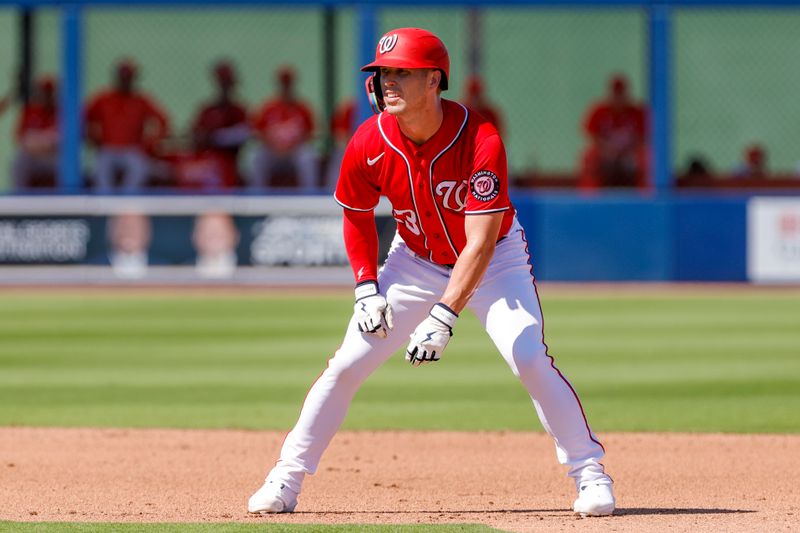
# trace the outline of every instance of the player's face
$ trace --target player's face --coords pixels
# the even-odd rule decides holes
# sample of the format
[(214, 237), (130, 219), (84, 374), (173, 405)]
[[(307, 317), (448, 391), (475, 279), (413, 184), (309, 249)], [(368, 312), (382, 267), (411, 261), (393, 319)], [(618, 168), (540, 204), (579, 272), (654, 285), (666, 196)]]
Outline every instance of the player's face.
[(381, 67), (380, 71), (381, 87), (387, 112), (394, 115), (399, 115), (424, 108), (426, 101), (429, 96), (430, 84), (429, 78), (432, 71), (428, 69), (413, 69)]

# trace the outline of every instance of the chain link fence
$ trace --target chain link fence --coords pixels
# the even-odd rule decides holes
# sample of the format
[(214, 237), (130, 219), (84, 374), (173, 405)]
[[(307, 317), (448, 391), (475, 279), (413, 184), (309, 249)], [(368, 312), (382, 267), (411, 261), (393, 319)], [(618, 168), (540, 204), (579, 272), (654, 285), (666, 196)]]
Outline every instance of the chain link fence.
[[(580, 123), (589, 105), (605, 95), (609, 76), (621, 72), (628, 77), (635, 100), (647, 100), (647, 14), (638, 9), (496, 7), (472, 11), (465, 7), (415, 8), (383, 8), (378, 11), (380, 32), (399, 26), (419, 26), (432, 30), (444, 40), (451, 53), (451, 83), (446, 98), (464, 99), (469, 74), (481, 74), (487, 95), (503, 114), (511, 170), (513, 174), (539, 173), (574, 174), (585, 142)], [(184, 141), (197, 107), (213, 95), (209, 69), (217, 59), (231, 59), (239, 73), (238, 95), (251, 111), (275, 93), (274, 73), (282, 65), (293, 65), (298, 74), (297, 91), (316, 114), (316, 149), (321, 152), (329, 145), (327, 118), (333, 106), (349, 98), (363, 98), (363, 76), (357, 69), (358, 20), (354, 8), (336, 8), (334, 41), (324, 39), (325, 12), (322, 7), (229, 7), (225, 8), (129, 7), (86, 7), (83, 27), (84, 49), (83, 91), (85, 99), (110, 84), (113, 65), (122, 57), (131, 57), (140, 65), (140, 86), (167, 110), (175, 143)], [(745, 146), (760, 142), (768, 153), (770, 168), (783, 173), (792, 173), (800, 160), (797, 132), (800, 127), (800, 107), (794, 105), (795, 88), (800, 86), (800, 66), (795, 59), (800, 51), (800, 9), (707, 10), (683, 9), (673, 13), (673, 168), (678, 172), (692, 156), (702, 155), (716, 171), (727, 172), (737, 168)], [(34, 74), (58, 74), (61, 31), (58, 11), (46, 9), (35, 12)], [(20, 35), (17, 10), (1, 9), (0, 14), (0, 95), (11, 89), (19, 55)], [(10, 189), (9, 167), (14, 153), (13, 129), (20, 106), (11, 106), (0, 119), (0, 189)], [(332, 46), (335, 59), (333, 87), (324, 83), (326, 48)]]
[(800, 10), (784, 9), (748, 10), (680, 10), (676, 12), (674, 27), (674, 161), (675, 167), (683, 165), (695, 154), (702, 156), (717, 173), (731, 173), (741, 164), (744, 150), (755, 143), (764, 147), (769, 171), (780, 174), (793, 174), (800, 159), (800, 108), (796, 91), (800, 84), (800, 65), (796, 58), (800, 56)]

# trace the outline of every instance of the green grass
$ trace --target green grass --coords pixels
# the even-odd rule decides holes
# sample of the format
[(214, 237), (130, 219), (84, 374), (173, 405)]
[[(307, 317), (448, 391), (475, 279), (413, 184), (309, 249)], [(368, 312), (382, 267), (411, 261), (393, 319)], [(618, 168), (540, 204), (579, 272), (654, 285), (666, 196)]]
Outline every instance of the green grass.
[(322, 531), (334, 533), (364, 532), (369, 533), (426, 533), (430, 532), (443, 533), (489, 533), (497, 530), (481, 525), (355, 525), (319, 525), (315, 524), (299, 525), (275, 524), (159, 524), (105, 523), (52, 523), (42, 522), (34, 523), (6, 522), (0, 521), (0, 533), (257, 533), (312, 533)]
[[(126, 293), (109, 295), (68, 293), (9, 292), (0, 297), (0, 425), (246, 428), (287, 429), (295, 420), (306, 391), (339, 344), (353, 304), (348, 296), (299, 297), (273, 296), (263, 292), (245, 296), (180, 294), (172, 296)], [(579, 392), (591, 424), (596, 431), (671, 431), (800, 432), (800, 299), (791, 294), (739, 291), (694, 296), (643, 294), (566, 295), (543, 290), (546, 338), (558, 365)], [(441, 363), (411, 369), (399, 353), (370, 378), (358, 394), (344, 426), (350, 429), (540, 430), (540, 426), (529, 400), (471, 314), (463, 315)]]

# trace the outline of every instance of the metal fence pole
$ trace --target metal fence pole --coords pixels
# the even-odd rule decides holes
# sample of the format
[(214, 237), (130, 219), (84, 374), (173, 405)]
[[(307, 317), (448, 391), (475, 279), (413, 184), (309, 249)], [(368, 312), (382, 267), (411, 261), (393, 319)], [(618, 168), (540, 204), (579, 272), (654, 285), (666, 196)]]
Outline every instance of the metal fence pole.
[[(358, 6), (358, 17), (357, 15), (359, 29), (357, 47), (357, 56), (359, 60), (358, 67), (370, 63), (375, 59), (374, 55), (378, 32), (378, 21), (377, 10), (372, 4), (362, 4)], [(373, 113), (367, 99), (363, 96), (357, 100), (358, 117), (360, 122), (370, 117)], [(363, 77), (358, 73), (351, 74), (362, 80), (358, 83), (358, 87), (363, 86)]]
[(62, 87), (60, 93), (60, 131), (61, 135), (60, 164), (60, 188), (65, 192), (77, 192), (82, 185), (80, 154), (82, 133), (81, 120), (81, 52), (82, 8), (75, 4), (69, 4), (62, 7)]
[(649, 53), (650, 57), (649, 84), (650, 106), (652, 111), (650, 136), (652, 145), (651, 172), (652, 186), (659, 192), (669, 190), (673, 184), (671, 153), (671, 89), (672, 74), (671, 65), (671, 8), (664, 4), (652, 4), (649, 9)]

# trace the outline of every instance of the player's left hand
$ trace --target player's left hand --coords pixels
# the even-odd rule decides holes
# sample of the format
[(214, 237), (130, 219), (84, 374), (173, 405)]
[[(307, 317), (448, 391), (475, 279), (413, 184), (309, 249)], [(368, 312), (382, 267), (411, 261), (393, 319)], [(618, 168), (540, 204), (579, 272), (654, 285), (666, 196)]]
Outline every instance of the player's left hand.
[(415, 330), (411, 335), (405, 358), (414, 366), (439, 360), (452, 335), (452, 328), (458, 316), (452, 309), (441, 303), (437, 303), (431, 309), (429, 315)]

